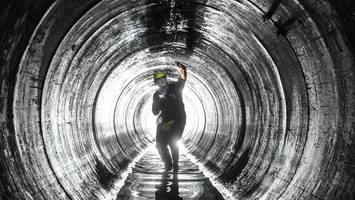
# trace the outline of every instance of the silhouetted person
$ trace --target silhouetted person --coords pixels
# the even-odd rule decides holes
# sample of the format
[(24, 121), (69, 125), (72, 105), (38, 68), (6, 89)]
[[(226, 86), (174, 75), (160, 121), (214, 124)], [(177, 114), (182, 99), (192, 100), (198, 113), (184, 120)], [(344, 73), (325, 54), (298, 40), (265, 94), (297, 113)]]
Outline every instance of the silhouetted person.
[(157, 190), (155, 193), (156, 200), (182, 200), (183, 198), (179, 196), (179, 192), (178, 177), (176, 173), (175, 175), (174, 173), (173, 178), (171, 183), (169, 183), (169, 174), (165, 173), (162, 175), (162, 179), (160, 185), (157, 186)]
[[(154, 83), (160, 88), (153, 94), (153, 105), (152, 110), (154, 115), (159, 115), (157, 119), (157, 124), (156, 143), (158, 151), (163, 162), (164, 162), (165, 170), (169, 171), (173, 168), (175, 174), (178, 170), (179, 152), (177, 142), (181, 137), (185, 126), (186, 120), (186, 115), (183, 102), (182, 93), (185, 83), (187, 74), (186, 71), (186, 67), (180, 63), (176, 62), (179, 68), (179, 77), (177, 82), (167, 83), (167, 73), (161, 70), (154, 72)], [(170, 149), (169, 153), (168, 145)]]

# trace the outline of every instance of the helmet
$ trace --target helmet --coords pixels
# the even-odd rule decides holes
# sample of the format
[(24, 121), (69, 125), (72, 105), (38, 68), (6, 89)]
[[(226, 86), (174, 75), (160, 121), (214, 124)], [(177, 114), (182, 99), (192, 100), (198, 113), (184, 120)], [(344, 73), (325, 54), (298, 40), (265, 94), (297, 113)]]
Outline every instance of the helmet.
[(162, 78), (162, 77), (166, 77), (166, 72), (162, 71), (155, 71), (157, 72), (153, 72), (155, 73), (153, 74), (155, 79)]

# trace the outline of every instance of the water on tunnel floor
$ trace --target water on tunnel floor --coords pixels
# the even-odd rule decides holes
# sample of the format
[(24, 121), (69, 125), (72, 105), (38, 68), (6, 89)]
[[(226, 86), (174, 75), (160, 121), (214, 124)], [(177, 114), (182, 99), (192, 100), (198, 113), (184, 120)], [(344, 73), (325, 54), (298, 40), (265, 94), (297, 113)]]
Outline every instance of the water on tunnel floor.
[(222, 195), (212, 184), (208, 177), (205, 176), (199, 166), (188, 157), (185, 148), (180, 148), (179, 163), (179, 169), (178, 173), (168, 172), (164, 172), (164, 166), (155, 147), (151, 145), (142, 156), (142, 158), (135, 163), (130, 170), (129, 174), (126, 179), (123, 186), (120, 190), (117, 196), (117, 200), (144, 200), (148, 199), (169, 200), (193, 200), (197, 199), (210, 200), (222, 200), (224, 199)]

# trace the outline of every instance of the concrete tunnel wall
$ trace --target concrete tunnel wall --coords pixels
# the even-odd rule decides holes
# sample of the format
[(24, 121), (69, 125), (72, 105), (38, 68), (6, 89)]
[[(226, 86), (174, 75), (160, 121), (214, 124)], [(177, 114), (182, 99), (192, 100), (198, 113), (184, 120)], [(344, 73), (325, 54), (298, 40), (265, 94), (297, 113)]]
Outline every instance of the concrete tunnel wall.
[(182, 140), (188, 151), (210, 172), (211, 178), (223, 186), (225, 195), (237, 199), (351, 199), (355, 198), (354, 80), (354, 4), (350, 1), (315, 1), (278, 0), (220, 1), (211, 0), (177, 1), (112, 1), (43, 1), (10, 1), (1, 7), (1, 83), (0, 105), (1, 155), (1, 199), (112, 199), (120, 186), (115, 183), (124, 177), (123, 172), (142, 150), (154, 141), (153, 117), (150, 111), (152, 93), (154, 89), (151, 74), (155, 68), (166, 67), (173, 76), (174, 61), (178, 60), (188, 66), (188, 78), (184, 94), (188, 122)]

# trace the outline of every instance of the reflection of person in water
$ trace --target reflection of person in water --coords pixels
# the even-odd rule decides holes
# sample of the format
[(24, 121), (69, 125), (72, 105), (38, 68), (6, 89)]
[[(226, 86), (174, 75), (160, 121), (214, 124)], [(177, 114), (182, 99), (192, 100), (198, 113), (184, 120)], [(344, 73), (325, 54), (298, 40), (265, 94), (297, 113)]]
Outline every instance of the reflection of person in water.
[(183, 198), (179, 196), (178, 175), (176, 174), (173, 175), (173, 180), (169, 179), (169, 174), (165, 173), (162, 176), (161, 184), (157, 186), (157, 190), (155, 193), (156, 200), (182, 200)]
[[(186, 71), (186, 67), (180, 63), (176, 62), (179, 68), (179, 77), (177, 82), (169, 83), (167, 81), (167, 73), (161, 70), (154, 72), (154, 83), (160, 88), (153, 94), (153, 106), (152, 110), (154, 115), (159, 115), (157, 119), (157, 124), (156, 143), (158, 151), (165, 166), (165, 170), (169, 172), (172, 168), (175, 174), (178, 170), (179, 152), (177, 142), (181, 137), (185, 126), (186, 120), (186, 115), (183, 102), (182, 93), (185, 83), (187, 74)], [(168, 145), (171, 152), (171, 156), (169, 152)]]

